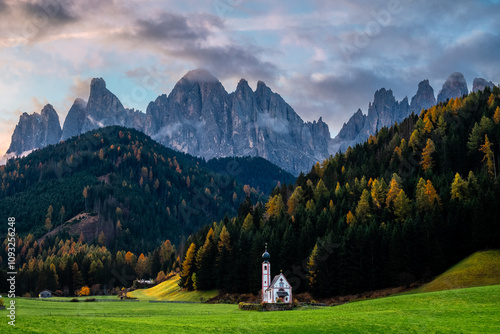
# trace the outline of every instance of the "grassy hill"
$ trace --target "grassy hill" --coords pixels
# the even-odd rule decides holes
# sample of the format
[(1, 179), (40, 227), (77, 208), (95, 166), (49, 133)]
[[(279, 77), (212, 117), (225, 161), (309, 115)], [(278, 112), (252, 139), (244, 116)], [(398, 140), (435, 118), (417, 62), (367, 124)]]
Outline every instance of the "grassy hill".
[(18, 299), (16, 303), (17, 319), (16, 328), (10, 328), (6, 321), (0, 321), (0, 332), (5, 333), (83, 333), (91, 332), (106, 333), (163, 333), (167, 332), (198, 333), (216, 332), (221, 333), (263, 333), (367, 333), (496, 333), (500, 332), (500, 286), (491, 286), (391, 297), (323, 308), (303, 308), (298, 310), (283, 312), (259, 312), (238, 310), (237, 305), (211, 304), (183, 304), (136, 302), (103, 302), (91, 303), (47, 302), (36, 300)]
[(205, 301), (216, 296), (219, 292), (217, 290), (207, 291), (184, 291), (177, 285), (180, 278), (178, 275), (149, 289), (141, 289), (133, 291), (128, 294), (130, 297), (137, 298), (141, 300), (175, 301), (179, 301), (196, 302)]
[(500, 250), (491, 250), (489, 251), (477, 252), (468, 257), (445, 272), (429, 283), (416, 290), (415, 292), (430, 292), (465, 288), (483, 286), (500, 285)]

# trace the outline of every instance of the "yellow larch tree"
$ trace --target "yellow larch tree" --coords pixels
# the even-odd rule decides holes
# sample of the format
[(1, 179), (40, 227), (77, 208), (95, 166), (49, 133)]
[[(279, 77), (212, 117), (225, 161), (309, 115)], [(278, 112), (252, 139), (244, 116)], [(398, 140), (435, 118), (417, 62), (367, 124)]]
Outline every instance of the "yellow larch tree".
[(432, 155), (435, 151), (435, 146), (433, 141), (429, 138), (427, 141), (426, 146), (423, 150), (422, 155), (422, 159), (420, 163), (422, 167), (425, 172), (432, 170), (432, 168), (434, 164), (432, 157)]

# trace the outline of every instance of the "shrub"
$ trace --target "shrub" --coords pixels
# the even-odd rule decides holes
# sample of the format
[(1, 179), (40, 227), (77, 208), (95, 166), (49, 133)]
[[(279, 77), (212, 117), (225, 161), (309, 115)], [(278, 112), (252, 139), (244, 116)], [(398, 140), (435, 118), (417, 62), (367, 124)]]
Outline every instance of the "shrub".
[(260, 304), (256, 304), (250, 303), (240, 302), (238, 305), (239, 309), (242, 310), (246, 310), (261, 311), (263, 308), (264, 307)]
[(74, 298), (69, 301), (71, 302), (78, 302), (80, 301), (76, 298)]
[(0, 306), (4, 306), (4, 302), (3, 297), (0, 297)]
[(87, 298), (86, 297), (85, 302), (94, 302), (97, 300), (94, 298)]

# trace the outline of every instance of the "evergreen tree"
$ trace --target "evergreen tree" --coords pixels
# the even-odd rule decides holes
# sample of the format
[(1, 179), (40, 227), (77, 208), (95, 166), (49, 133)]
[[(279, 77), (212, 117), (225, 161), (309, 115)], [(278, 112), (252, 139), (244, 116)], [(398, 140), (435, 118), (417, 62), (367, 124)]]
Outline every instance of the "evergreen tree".
[(186, 253), (185, 259), (182, 264), (182, 270), (179, 282), (179, 286), (186, 289), (191, 290), (194, 288), (193, 284), (193, 280), (192, 276), (196, 269), (196, 245), (193, 243), (191, 243)]

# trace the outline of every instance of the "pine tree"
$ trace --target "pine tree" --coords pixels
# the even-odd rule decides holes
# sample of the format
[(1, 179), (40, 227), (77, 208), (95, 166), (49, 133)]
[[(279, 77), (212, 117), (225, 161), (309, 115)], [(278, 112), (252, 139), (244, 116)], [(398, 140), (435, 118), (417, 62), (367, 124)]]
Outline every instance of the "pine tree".
[(283, 201), (282, 196), (281, 194), (278, 194), (269, 199), (268, 203), (266, 203), (266, 210), (267, 208), (266, 214), (271, 217), (277, 217), (284, 209), (284, 205)]
[[(251, 213), (248, 213), (243, 223), (242, 228), (245, 232), (249, 232), (253, 227), (253, 217)], [(225, 226), (224, 227), (225, 229)]]
[(464, 200), (468, 199), (468, 186), (467, 182), (462, 179), (459, 173), (456, 173), (454, 180), (452, 183), (451, 188), (451, 198), (453, 199)]
[(317, 288), (317, 278), (318, 274), (317, 271), (318, 267), (317, 263), (318, 249), (318, 244), (316, 243), (310, 255), (307, 263), (308, 275), (308, 281), (311, 291), (315, 292)]
[(391, 204), (395, 199), (398, 195), (401, 189), (401, 188), (398, 181), (399, 176), (396, 174), (394, 174), (391, 180), (391, 181), (388, 193), (387, 192), (386, 202), (385, 202), (387, 207), (389, 208)]
[(376, 208), (381, 209), (386, 197), (386, 184), (383, 178), (381, 178), (373, 181), (371, 189), (371, 194), (373, 201), (374, 204)]
[(80, 270), (79, 269), (78, 265), (75, 261), (72, 266), (72, 273), (73, 285), (74, 289), (79, 289), (84, 285), (84, 281), (83, 276)]
[(314, 191), (314, 197), (316, 202), (320, 202), (320, 200), (329, 196), (329, 192), (324, 183), (322, 179), (321, 178), (318, 182)]
[(66, 213), (65, 207), (63, 206), (62, 205), (59, 213), (60, 219), (60, 225), (62, 225), (64, 221)]
[(494, 114), (493, 119), (495, 124), (499, 124), (500, 122), (500, 106), (497, 106), (497, 107)]
[(418, 209), (424, 212), (430, 212), (435, 204), (440, 205), (440, 198), (432, 184), (430, 180), (425, 181), (422, 177), (417, 184), (416, 197), (416, 202)]
[(98, 238), (98, 242), (101, 246), (105, 246), (106, 244), (106, 236), (104, 232), (105, 231), (101, 231), (101, 233), (100, 233)]
[(147, 259), (143, 253), (141, 253), (137, 261), (135, 272), (137, 273), (137, 277), (140, 279), (142, 279), (147, 270), (147, 265), (146, 263)]
[(290, 215), (294, 215), (296, 210), (298, 207), (302, 202), (304, 197), (304, 193), (302, 188), (301, 186), (297, 186), (292, 194), (289, 198), (287, 202), (288, 209), (287, 212)]
[(404, 191), (401, 189), (396, 197), (394, 201), (394, 214), (402, 223), (406, 218), (411, 212), (411, 200), (409, 200)]
[(435, 151), (435, 146), (433, 141), (429, 138), (427, 141), (426, 146), (423, 150), (422, 155), (422, 159), (420, 163), (422, 167), (425, 172), (432, 170), (434, 163), (433, 158), (432, 160), (432, 155)]
[(195, 266), (196, 256), (196, 245), (193, 243), (191, 243), (186, 253), (185, 259), (182, 264), (182, 271), (180, 276), (179, 285), (180, 287), (185, 288), (189, 290), (193, 290), (193, 281), (192, 276), (196, 268)]
[(351, 213), (353, 212), (349, 211), (346, 216), (346, 220), (347, 224), (351, 226), (355, 224), (355, 216)]
[(216, 262), (217, 250), (215, 243), (214, 236), (214, 231), (211, 227), (205, 238), (205, 242), (202, 247), (200, 247), (196, 255), (196, 269), (197, 285), (194, 289), (201, 290), (205, 290), (213, 288), (215, 282), (214, 263)]
[(366, 222), (370, 217), (370, 204), (369, 202), (370, 198), (370, 194), (368, 190), (364, 189), (361, 196), (356, 208), (355, 212), (356, 214), (356, 219), (362, 222)]
[(486, 162), (488, 173), (491, 176), (496, 178), (496, 170), (495, 163), (494, 154), (491, 148), (493, 145), (489, 140), (488, 136), (486, 134), (485, 137), (485, 144), (481, 145), (479, 150), (484, 153), (484, 157), (482, 161), (484, 162), (486, 159)]

